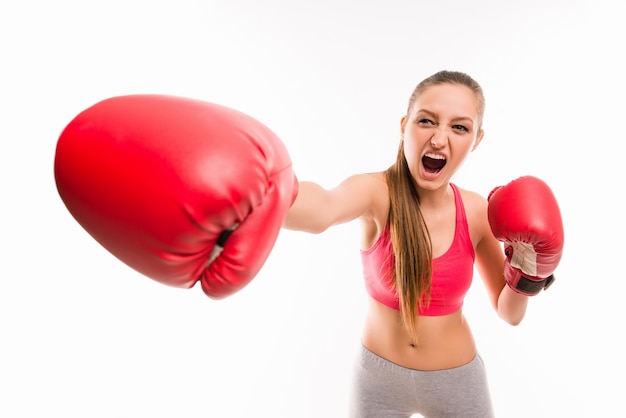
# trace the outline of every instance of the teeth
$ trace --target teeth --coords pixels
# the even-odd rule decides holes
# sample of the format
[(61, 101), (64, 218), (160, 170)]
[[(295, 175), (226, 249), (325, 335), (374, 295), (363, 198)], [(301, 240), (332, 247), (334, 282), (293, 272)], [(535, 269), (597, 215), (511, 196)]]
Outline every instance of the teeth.
[(446, 159), (443, 155), (431, 153), (427, 153), (426, 156), (427, 157), (434, 159), (444, 160)]

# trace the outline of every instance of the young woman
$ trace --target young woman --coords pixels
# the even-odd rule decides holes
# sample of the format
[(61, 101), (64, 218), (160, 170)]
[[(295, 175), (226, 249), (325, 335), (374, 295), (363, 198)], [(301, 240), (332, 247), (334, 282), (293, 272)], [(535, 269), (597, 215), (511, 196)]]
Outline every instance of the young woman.
[(356, 370), (351, 411), (352, 417), (408, 417), (415, 413), (428, 417), (492, 417), (493, 412), (484, 365), (479, 355), (469, 326), (462, 312), (463, 300), (472, 280), (474, 262), (484, 282), (493, 306), (501, 318), (512, 325), (520, 324), (527, 309), (528, 295), (512, 289), (505, 279), (505, 259), (502, 246), (492, 231), (488, 218), (488, 200), (476, 193), (457, 186), (450, 181), (468, 155), (477, 148), (483, 137), (482, 123), (485, 101), (480, 84), (462, 72), (441, 71), (422, 81), (411, 94), (406, 115), (401, 118), (400, 129), (401, 138), (395, 163), (385, 171), (353, 175), (331, 190), (327, 190), (312, 182), (300, 182), (298, 195), (288, 214), (283, 226), (288, 229), (319, 233), (334, 225), (358, 219), (361, 225), (360, 245), (366, 289), (369, 295), (369, 307), (362, 337), (362, 351)]
[[(563, 234), (558, 205), (544, 183), (527, 176), (494, 190), (487, 199), (450, 183), (453, 175), (483, 138), (484, 97), (479, 85), (465, 73), (442, 71), (424, 80), (416, 87), (400, 125), (401, 139), (396, 162), (384, 172), (353, 175), (330, 191), (310, 182), (297, 183), (285, 147), (271, 131), (245, 114), (217, 105), (183, 98), (155, 95), (133, 95), (106, 99), (81, 112), (61, 133), (55, 156), (55, 179), (60, 195), (75, 218), (101, 244), (129, 266), (159, 282), (178, 287), (192, 287), (199, 281), (205, 294), (219, 299), (240, 290), (258, 273), (281, 227), (318, 233), (336, 224), (358, 219), (362, 224), (361, 245), (365, 286), (371, 296), (354, 383), (353, 417), (407, 417), (417, 412), (426, 417), (489, 417), (493, 414), (484, 367), (462, 311), (464, 297), (471, 284), (474, 266), (479, 270), (497, 314), (510, 324), (518, 324), (525, 315), (528, 297), (548, 286), (561, 254)], [(210, 175), (198, 175), (213, 166)]]

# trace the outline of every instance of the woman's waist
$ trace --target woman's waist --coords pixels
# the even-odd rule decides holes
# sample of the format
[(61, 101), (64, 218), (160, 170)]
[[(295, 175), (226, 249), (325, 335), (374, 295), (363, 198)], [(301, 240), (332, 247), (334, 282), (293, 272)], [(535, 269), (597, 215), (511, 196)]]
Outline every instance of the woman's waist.
[(476, 351), (475, 343), (469, 326), (460, 311), (448, 315), (438, 316), (419, 316), (418, 321), (418, 341), (413, 341), (402, 324), (401, 313), (373, 301), (368, 312), (362, 339), (362, 343), (366, 348), (379, 356), (404, 367), (420, 370), (438, 370), (461, 366), (468, 363), (474, 358)]

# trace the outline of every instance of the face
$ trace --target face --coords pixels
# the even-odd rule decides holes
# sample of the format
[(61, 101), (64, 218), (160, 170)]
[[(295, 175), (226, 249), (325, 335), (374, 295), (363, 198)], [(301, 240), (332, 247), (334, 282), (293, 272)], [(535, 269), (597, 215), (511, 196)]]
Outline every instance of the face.
[(470, 152), (476, 148), (484, 135), (478, 124), (479, 118), (477, 100), (473, 91), (466, 86), (454, 84), (443, 84), (428, 87), (415, 101), (409, 115), (402, 118), (401, 129), (404, 140), (404, 150), (409, 169), (419, 188), (430, 190), (435, 190), (447, 185), (454, 174), (460, 167)]

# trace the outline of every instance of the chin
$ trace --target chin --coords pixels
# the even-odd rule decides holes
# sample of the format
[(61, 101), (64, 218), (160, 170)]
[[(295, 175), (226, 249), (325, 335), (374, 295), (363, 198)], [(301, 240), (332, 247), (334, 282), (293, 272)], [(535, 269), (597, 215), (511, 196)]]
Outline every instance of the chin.
[(414, 178), (419, 188), (430, 191), (434, 191), (439, 189), (442, 187), (447, 186), (450, 180), (449, 176), (447, 176), (443, 170), (436, 172), (431, 172), (427, 171), (422, 167), (420, 171), (420, 175)]

